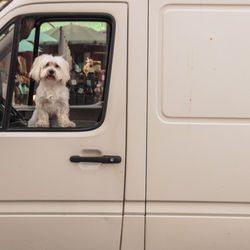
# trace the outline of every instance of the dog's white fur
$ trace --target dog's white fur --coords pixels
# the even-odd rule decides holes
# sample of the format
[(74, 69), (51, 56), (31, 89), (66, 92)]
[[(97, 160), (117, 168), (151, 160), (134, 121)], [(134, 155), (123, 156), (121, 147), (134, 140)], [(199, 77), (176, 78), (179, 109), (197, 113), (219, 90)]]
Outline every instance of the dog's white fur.
[(30, 76), (37, 82), (39, 82), (39, 85), (36, 91), (36, 107), (31, 118), (28, 123), (28, 127), (49, 127), (51, 122), (48, 120), (56, 115), (58, 126), (63, 127), (75, 127), (75, 123), (69, 120), (69, 91), (66, 86), (66, 82), (70, 79), (69, 70), (69, 64), (61, 57), (44, 54), (36, 58), (33, 64), (30, 72)]

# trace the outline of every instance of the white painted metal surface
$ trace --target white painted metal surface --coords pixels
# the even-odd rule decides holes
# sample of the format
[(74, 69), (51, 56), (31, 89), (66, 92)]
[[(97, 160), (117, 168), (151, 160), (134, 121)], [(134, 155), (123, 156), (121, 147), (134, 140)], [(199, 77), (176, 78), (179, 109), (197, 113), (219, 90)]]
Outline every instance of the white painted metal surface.
[(147, 205), (147, 240), (146, 249), (155, 249), (156, 245), (158, 249), (214, 249), (241, 249), (245, 250), (249, 249), (250, 245), (248, 234), (250, 226), (249, 220), (250, 218), (250, 207), (249, 203), (239, 203), (195, 202), (149, 202)]
[(206, 216), (152, 216), (147, 219), (147, 238), (146, 249), (168, 250), (172, 249), (176, 250), (191, 249), (197, 250), (201, 249), (208, 250), (214, 249), (223, 250), (231, 250), (238, 249), (245, 250), (249, 249), (250, 245), (249, 237), (250, 223), (249, 217), (243, 218), (242, 217)]
[[(101, 127), (95, 130), (87, 132), (65, 133), (38, 133), (32, 132), (26, 133), (1, 133), (2, 161), (1, 169), (3, 178), (0, 185), (0, 199), (5, 200), (105, 200), (117, 200), (121, 201), (123, 198), (124, 173), (125, 161), (118, 165), (103, 166), (99, 164), (91, 165), (70, 163), (69, 158), (72, 155), (83, 155), (86, 150), (99, 151), (101, 155), (110, 154), (119, 155), (125, 160), (125, 142), (126, 96), (123, 94), (126, 93), (126, 32), (122, 32), (122, 29), (126, 28), (126, 22), (127, 8), (126, 4), (114, 5), (109, 4), (109, 13), (116, 17), (116, 23), (117, 27), (113, 60), (113, 64), (108, 105), (105, 120)], [(13, 16), (20, 14), (27, 13), (46, 12), (49, 7), (60, 13), (69, 9), (70, 4), (60, 4), (60, 6), (47, 4), (41, 5), (35, 4), (17, 9), (9, 14), (9, 20)], [(71, 12), (78, 12), (80, 8), (84, 8), (85, 12), (93, 12), (93, 10), (103, 13), (108, 7), (107, 5), (86, 4), (82, 3), (71, 6)], [(15, 152), (15, 157), (11, 157), (9, 147)], [(26, 148), (27, 156), (23, 155), (23, 151), (19, 150), (21, 148)], [(14, 187), (11, 183), (15, 183)]]
[[(249, 99), (250, 95), (249, 50), (250, 0), (149, 0), (149, 7), (146, 0), (110, 1), (81, 1), (56, 0), (37, 4), (33, 0), (16, 1), (3, 10), (0, 21), (0, 27), (14, 16), (25, 13), (46, 12), (50, 9), (58, 11), (110, 13), (116, 20), (116, 35), (110, 93), (106, 118), (104, 124), (96, 130), (76, 133), (0, 133), (1, 161), (0, 180), (0, 249), (23, 249), (80, 249), (134, 250), (198, 249), (239, 249), (248, 250), (250, 246), (248, 235), (250, 227), (249, 219), (250, 189), (250, 122)], [(86, 149), (98, 150), (103, 154), (120, 154), (124, 160), (121, 165), (111, 166), (72, 164), (67, 159), (74, 154), (83, 154)], [(24, 157), (20, 148), (27, 148), (37, 164), (30, 164), (30, 159)], [(145, 222), (145, 187), (147, 183), (146, 224)], [(38, 157), (41, 151), (47, 158)], [(17, 158), (11, 158), (13, 150)], [(148, 72), (148, 94), (146, 88)]]
[(160, 9), (161, 34), (160, 45), (162, 49), (161, 60), (158, 88), (159, 106), (159, 111), (163, 117), (228, 118), (250, 118), (250, 112), (248, 106), (250, 95), (250, 87), (249, 83), (250, 73), (249, 69), (250, 59), (250, 53), (249, 48), (250, 38), (248, 33), (250, 18), (249, 16), (250, 8), (246, 6), (216, 5), (166, 5)]
[(5, 215), (0, 217), (0, 231), (1, 249), (12, 250), (24, 250), (28, 249), (37, 250), (50, 249), (67, 250), (71, 249), (78, 250), (87, 249), (85, 250), (100, 249), (119, 249), (120, 231), (116, 229), (120, 228), (120, 216), (101, 216), (65, 215), (42, 215), (36, 216), (32, 215), (14, 216), (9, 216)]
[[(12, 250), (17, 249), (97, 249), (118, 250), (120, 245), (124, 188), (125, 162), (126, 107), (127, 75), (127, 3), (97, 3), (93, 2), (55, 3), (27, 1), (15, 1), (4, 10), (0, 24), (2, 26), (17, 15), (37, 13), (47, 13), (51, 11), (61, 13), (71, 12), (94, 13), (108, 13), (116, 19), (116, 28), (112, 70), (107, 111), (104, 122), (98, 129), (85, 132), (66, 132), (48, 133), (37, 132), (0, 133), (1, 159), (0, 182), (0, 249)], [(89, 150), (102, 155), (118, 155), (122, 157), (121, 164), (111, 165), (71, 163), (68, 158), (73, 155), (84, 155)], [(13, 8), (17, 4), (25, 6)]]
[(144, 225), (145, 219), (143, 215), (140, 216), (136, 215), (125, 215), (124, 217), (123, 228), (122, 241), (122, 245), (121, 250), (143, 250), (144, 248)]
[[(172, 38), (166, 38), (163, 34), (169, 30), (163, 30), (163, 22), (169, 19), (168, 27), (173, 22), (173, 28), (178, 24), (177, 34), (181, 34), (183, 43), (183, 60), (187, 60), (185, 56), (191, 46), (194, 53), (199, 57), (199, 52), (206, 53), (208, 44), (202, 42), (197, 45), (197, 38), (203, 40), (204, 35), (218, 29), (216, 23), (222, 18), (227, 20), (231, 19), (224, 12), (229, 11), (239, 23), (245, 15), (244, 7), (248, 12), (248, 7), (230, 6), (209, 6), (209, 15), (206, 5), (180, 5), (174, 8), (171, 1), (152, 1), (150, 9), (149, 83), (149, 102), (148, 109), (149, 113), (148, 148), (148, 200), (171, 200), (212, 201), (249, 201), (250, 182), (248, 177), (250, 172), (249, 166), (250, 160), (248, 149), (250, 145), (248, 138), (250, 131), (249, 121), (238, 119), (224, 119), (223, 115), (215, 119), (205, 118), (196, 114), (194, 118), (184, 117), (186, 112), (174, 113), (179, 117), (173, 118), (162, 114), (166, 103), (168, 108), (182, 106), (181, 102), (174, 101), (167, 105), (169, 93), (160, 91), (160, 86), (166, 86), (166, 92), (169, 86), (176, 91), (176, 99), (181, 98), (185, 103), (186, 98), (185, 89), (199, 94), (199, 100), (194, 100), (194, 95), (192, 101), (199, 103), (202, 97), (211, 99), (207, 105), (215, 108), (221, 104), (210, 97), (215, 86), (228, 84), (214, 79), (212, 84), (205, 87), (210, 90), (202, 93), (202, 82), (196, 79), (208, 79), (210, 75), (198, 70), (193, 73), (194, 77), (190, 81), (193, 85), (192, 89), (185, 85), (179, 78), (185, 78), (187, 71), (183, 71), (185, 66), (179, 68), (179, 74), (171, 72), (170, 64), (164, 64), (169, 56), (174, 60), (172, 54), (177, 53), (181, 46), (172, 47), (173, 52), (166, 54), (162, 53)], [(194, 27), (184, 25), (185, 20), (191, 23), (193, 19), (200, 24), (207, 22), (203, 32), (195, 34), (196, 39), (192, 40), (189, 36), (194, 33)], [(242, 87), (243, 78), (238, 79), (230, 79), (234, 89), (238, 87), (242, 93), (248, 91)], [(217, 42), (214, 35), (214, 48), (217, 52), (223, 43), (227, 44), (227, 36), (220, 36), (221, 41)], [(227, 67), (224, 60), (215, 62), (225, 75)], [(223, 104), (227, 98), (232, 97), (233, 92), (225, 91), (221, 98)], [(235, 64), (235, 71), (240, 71), (247, 64), (244, 60), (238, 62), (238, 68)], [(230, 41), (235, 49), (238, 45), (241, 54), (241, 39)], [(204, 57), (202, 68), (211, 67), (211, 62)], [(221, 58), (228, 57), (227, 50), (221, 47), (220, 54)], [(205, 102), (201, 105), (194, 106), (202, 113), (204, 109)], [(224, 29), (227, 30), (231, 28), (230, 22), (224, 22)], [(178, 46), (180, 42), (172, 30), (169, 36), (173, 35)], [(167, 71), (173, 77), (161, 78)], [(233, 70), (229, 61), (228, 75)], [(241, 95), (239, 95), (235, 102), (241, 102)], [(194, 12), (194, 17), (187, 19), (186, 13), (191, 16)], [(175, 85), (177, 80), (180, 85), (178, 91)], [(245, 37), (245, 30), (241, 29), (241, 35)], [(226, 106), (220, 110), (226, 114)], [(221, 16), (217, 13), (222, 7)], [(239, 182), (231, 181), (237, 177)], [(245, 79), (244, 86), (248, 87)], [(171, 6), (169, 11), (167, 5)], [(189, 65), (185, 64), (188, 70)], [(162, 98), (166, 100), (161, 102)]]
[(188, 1), (149, 0), (149, 45), (148, 118), (147, 191), (146, 250), (162, 249), (249, 249), (250, 245), (247, 234), (249, 230), (249, 214), (243, 204), (248, 204), (250, 200), (250, 156), (249, 151), (250, 139), (249, 105), (250, 101), (249, 88), (250, 77), (249, 72), (249, 37), (248, 28), (250, 24), (249, 13), (250, 1)]
[(129, 47), (128, 54), (128, 105), (127, 109), (128, 113), (127, 136), (127, 154), (126, 177), (126, 200), (133, 201), (140, 201), (144, 202), (145, 198), (145, 190), (146, 152), (146, 132), (147, 92), (147, 47), (148, 43), (147, 30), (147, 18), (148, 13), (147, 4), (147, 0), (131, 0), (129, 3), (129, 38), (128, 43)]

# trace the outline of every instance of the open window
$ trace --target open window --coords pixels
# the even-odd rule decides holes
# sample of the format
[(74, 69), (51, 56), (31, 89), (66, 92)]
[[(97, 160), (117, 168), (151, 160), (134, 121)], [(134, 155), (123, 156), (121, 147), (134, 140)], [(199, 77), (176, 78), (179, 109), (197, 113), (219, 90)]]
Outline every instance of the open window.
[[(9, 80), (8, 87), (5, 80), (0, 87), (0, 93), (6, 93), (7, 87), (9, 88), (8, 95), (1, 94), (1, 113), (3, 117), (5, 106), (5, 100), (9, 100), (6, 104), (10, 107), (6, 109), (8, 121), (5, 120), (4, 130), (44, 130), (48, 131), (76, 130), (89, 130), (98, 127), (104, 120), (108, 98), (109, 81), (111, 69), (112, 54), (114, 37), (114, 19), (108, 15), (89, 14), (85, 15), (67, 15), (43, 16), (39, 15), (22, 17), (18, 19), (19, 24), (16, 30), (17, 37), (13, 38), (13, 33), (9, 41), (17, 42), (16, 50), (12, 52), (12, 63), (15, 67), (13, 80)], [(36, 57), (43, 54), (49, 54), (55, 56), (60, 55), (69, 63), (70, 69), (70, 79), (67, 83), (67, 87), (69, 92), (69, 103), (70, 107), (69, 118), (76, 123), (76, 128), (60, 128), (52, 119), (50, 122), (50, 127), (46, 129), (37, 127), (33, 128), (28, 127), (28, 122), (34, 112), (36, 104), (36, 90), (39, 84), (30, 78), (29, 73), (33, 62)], [(0, 50), (3, 46), (3, 40), (0, 36)], [(15, 116), (20, 123), (16, 123), (12, 121)], [(0, 67), (3, 63), (4, 58), (0, 58)], [(7, 73), (1, 73), (1, 77)], [(7, 35), (6, 31), (1, 33)]]

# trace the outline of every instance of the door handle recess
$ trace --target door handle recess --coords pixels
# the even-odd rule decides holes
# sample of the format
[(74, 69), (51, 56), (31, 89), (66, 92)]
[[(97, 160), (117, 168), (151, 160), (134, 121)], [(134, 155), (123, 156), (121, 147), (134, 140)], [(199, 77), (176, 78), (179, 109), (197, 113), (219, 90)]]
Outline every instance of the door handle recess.
[(91, 162), (107, 164), (117, 164), (121, 162), (121, 157), (119, 156), (103, 155), (105, 156), (95, 157), (89, 157), (73, 156), (70, 157), (70, 161), (73, 162)]

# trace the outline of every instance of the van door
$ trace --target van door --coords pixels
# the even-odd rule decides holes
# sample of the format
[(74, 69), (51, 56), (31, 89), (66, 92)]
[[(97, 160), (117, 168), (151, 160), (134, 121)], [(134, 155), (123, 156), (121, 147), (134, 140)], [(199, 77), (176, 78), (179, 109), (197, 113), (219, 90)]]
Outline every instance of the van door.
[[(24, 6), (16, 6), (15, 2), (8, 5), (9, 9), (13, 5), (13, 9), (0, 19), (0, 25), (9, 31), (9, 24), (20, 28), (14, 31), (12, 42), (12, 50), (4, 65), (10, 65), (11, 74), (7, 75), (8, 80), (7, 91), (2, 96), (6, 104), (0, 136), (0, 249), (94, 249), (98, 250), (102, 249), (119, 250), (121, 232), (124, 183), (125, 159), (126, 105), (127, 22), (127, 5), (123, 3), (100, 3), (78, 2), (50, 3), (45, 1), (38, 4), (33, 2)], [(74, 129), (58, 130), (21, 128), (11, 127), (11, 121), (5, 121), (14, 97), (10, 93), (15, 89), (13, 82), (15, 71), (11, 70), (17, 63), (16, 58), (12, 53), (22, 57), (18, 47), (18, 33), (22, 24), (20, 17), (24, 15), (31, 17), (36, 16), (35, 20), (42, 20), (46, 17), (46, 25), (53, 22), (52, 18), (60, 15), (60, 20), (66, 24), (67, 12), (74, 21), (87, 21), (86, 16), (90, 22), (104, 17), (112, 21), (107, 23), (112, 30), (114, 36), (109, 42), (107, 65), (106, 83), (109, 87), (105, 89), (104, 99), (95, 104), (82, 105), (83, 116), (94, 110), (100, 110), (102, 119), (97, 120), (99, 125)], [(110, 163), (90, 162), (70, 162), (70, 156), (77, 156), (95, 158), (101, 161), (106, 154)], [(24, 116), (32, 107), (18, 104), (16, 97), (14, 108)], [(73, 118), (79, 107), (72, 105), (71, 114)], [(97, 50), (91, 52), (102, 61), (102, 55)], [(38, 45), (40, 54), (48, 44)], [(82, 66), (78, 61), (79, 77)], [(100, 102), (104, 101), (104, 105), (99, 107)], [(40, 22), (35, 28), (42, 27)], [(84, 52), (78, 51), (79, 57)], [(69, 43), (70, 48), (75, 47)], [(11, 64), (7, 63), (11, 59)], [(76, 20), (76, 16), (80, 18)]]
[(249, 64), (250, 52), (249, 48), (250, 38), (249, 34), (250, 16), (249, 1), (230, 1), (230, 5), (222, 1), (193, 1), (149, 0), (149, 63), (148, 138), (146, 245), (146, 250), (163, 249), (250, 249), (250, 244), (248, 234), (250, 227), (249, 213), (250, 191), (250, 156), (249, 152), (250, 144), (250, 97), (250, 77)]

